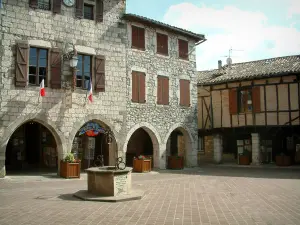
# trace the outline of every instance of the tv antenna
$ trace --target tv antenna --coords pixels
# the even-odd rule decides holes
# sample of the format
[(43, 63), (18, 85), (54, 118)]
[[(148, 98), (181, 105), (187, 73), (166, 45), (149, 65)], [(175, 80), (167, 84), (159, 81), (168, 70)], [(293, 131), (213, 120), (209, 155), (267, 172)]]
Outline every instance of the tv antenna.
[(228, 52), (228, 55), (222, 56), (220, 57), (227, 57), (229, 58), (234, 57), (238, 57), (236, 56), (232, 56), (232, 51), (243, 51), (245, 50), (232, 49), (232, 48), (231, 46)]

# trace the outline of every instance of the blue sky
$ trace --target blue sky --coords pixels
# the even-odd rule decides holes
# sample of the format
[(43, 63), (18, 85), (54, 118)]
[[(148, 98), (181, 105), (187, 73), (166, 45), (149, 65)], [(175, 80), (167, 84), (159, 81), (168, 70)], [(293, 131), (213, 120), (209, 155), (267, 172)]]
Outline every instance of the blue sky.
[(213, 1), (209, 0), (188, 0), (184, 1), (180, 0), (127, 0), (127, 13), (133, 13), (154, 19), (198, 33), (204, 34), (208, 38), (206, 42), (198, 46), (196, 50), (197, 56), (197, 70), (213, 69), (217, 67), (217, 61), (221, 59), (225, 65), (229, 49), (233, 49), (231, 56), (233, 63), (290, 55), (300, 54), (300, 0), (254, 0), (250, 1), (238, 0), (217, 0)]

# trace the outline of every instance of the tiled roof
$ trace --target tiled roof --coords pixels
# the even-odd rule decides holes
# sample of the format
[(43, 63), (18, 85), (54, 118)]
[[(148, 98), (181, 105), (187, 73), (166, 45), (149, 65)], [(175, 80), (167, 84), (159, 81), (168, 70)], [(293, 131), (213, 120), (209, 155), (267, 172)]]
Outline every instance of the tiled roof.
[(195, 39), (196, 41), (205, 40), (205, 35), (201, 34), (197, 34), (187, 30), (173, 26), (151, 19), (141, 16), (133, 14), (127, 13), (129, 14), (124, 14), (122, 18), (126, 20), (135, 21), (146, 24), (149, 24), (154, 25), (163, 29), (169, 30), (175, 33), (179, 33), (185, 36)]
[(280, 57), (248, 62), (232, 64), (230, 68), (228, 65), (223, 66), (220, 70), (218, 69), (202, 71), (198, 71), (198, 85), (205, 85), (225, 83), (234, 81), (245, 80), (250, 80), (260, 78), (281, 76), (282, 75), (286, 75), (298, 73), (300, 74), (300, 55), (293, 55), (291, 56)]

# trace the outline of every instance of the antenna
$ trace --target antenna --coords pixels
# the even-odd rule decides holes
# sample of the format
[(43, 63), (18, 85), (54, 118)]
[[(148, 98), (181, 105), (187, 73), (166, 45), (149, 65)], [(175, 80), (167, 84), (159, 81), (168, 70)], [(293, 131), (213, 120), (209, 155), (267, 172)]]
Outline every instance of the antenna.
[(243, 51), (245, 50), (232, 49), (232, 48), (231, 46), (228, 52), (228, 55), (222, 56), (220, 57), (225, 57), (228, 59), (226, 61), (228, 65), (231, 65), (232, 64), (232, 60), (231, 57), (237, 57), (239, 56), (234, 56), (230, 55), (232, 54), (232, 51)]

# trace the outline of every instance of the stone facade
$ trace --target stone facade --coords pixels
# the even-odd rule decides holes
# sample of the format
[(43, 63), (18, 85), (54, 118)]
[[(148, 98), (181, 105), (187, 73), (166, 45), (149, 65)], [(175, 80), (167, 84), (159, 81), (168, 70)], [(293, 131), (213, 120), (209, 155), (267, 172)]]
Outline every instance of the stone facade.
[[(27, 0), (3, 0), (3, 9), (0, 9), (0, 99), (1, 104), (0, 115), (0, 177), (5, 175), (5, 153), (7, 144), (14, 131), (23, 124), (32, 120), (40, 123), (50, 130), (56, 141), (59, 161), (70, 150), (75, 134), (87, 122), (93, 120), (111, 129), (115, 137), (115, 144), (109, 147), (117, 148), (119, 156), (125, 156), (127, 144), (133, 132), (142, 126), (150, 135), (153, 143), (155, 167), (165, 168), (166, 158), (166, 144), (171, 132), (175, 129), (180, 128), (186, 137), (187, 149), (187, 165), (197, 165), (197, 114), (196, 109), (197, 99), (195, 50), (191, 53), (189, 61), (179, 60), (178, 55), (177, 36), (169, 32), (169, 57), (155, 55), (155, 29), (146, 27), (146, 52), (131, 49), (130, 25), (120, 18), (125, 10), (125, 1), (119, 0), (104, 0), (104, 22), (97, 22), (85, 19), (79, 19), (75, 17), (75, 8), (62, 5), (61, 13), (55, 14), (51, 11), (30, 8)], [(16, 44), (20, 41), (29, 46), (47, 49), (58, 48), (64, 54), (68, 52), (70, 47), (74, 47), (78, 53), (92, 56), (93, 60), (98, 55), (105, 56), (105, 92), (93, 92), (93, 104), (88, 104), (86, 97), (87, 90), (78, 89), (72, 90), (72, 72), (68, 59), (62, 62), (61, 89), (51, 89), (51, 72), (47, 73), (46, 88), (46, 97), (39, 98), (39, 87), (26, 85), (23, 89), (15, 86)], [(131, 103), (131, 70), (145, 71), (146, 75), (146, 104)], [(156, 77), (161, 74), (170, 77), (170, 106), (156, 105)], [(184, 78), (190, 80), (191, 107), (179, 107), (179, 78)], [(193, 48), (196, 43), (189, 39), (189, 49)], [(51, 71), (49, 63), (46, 68)]]

